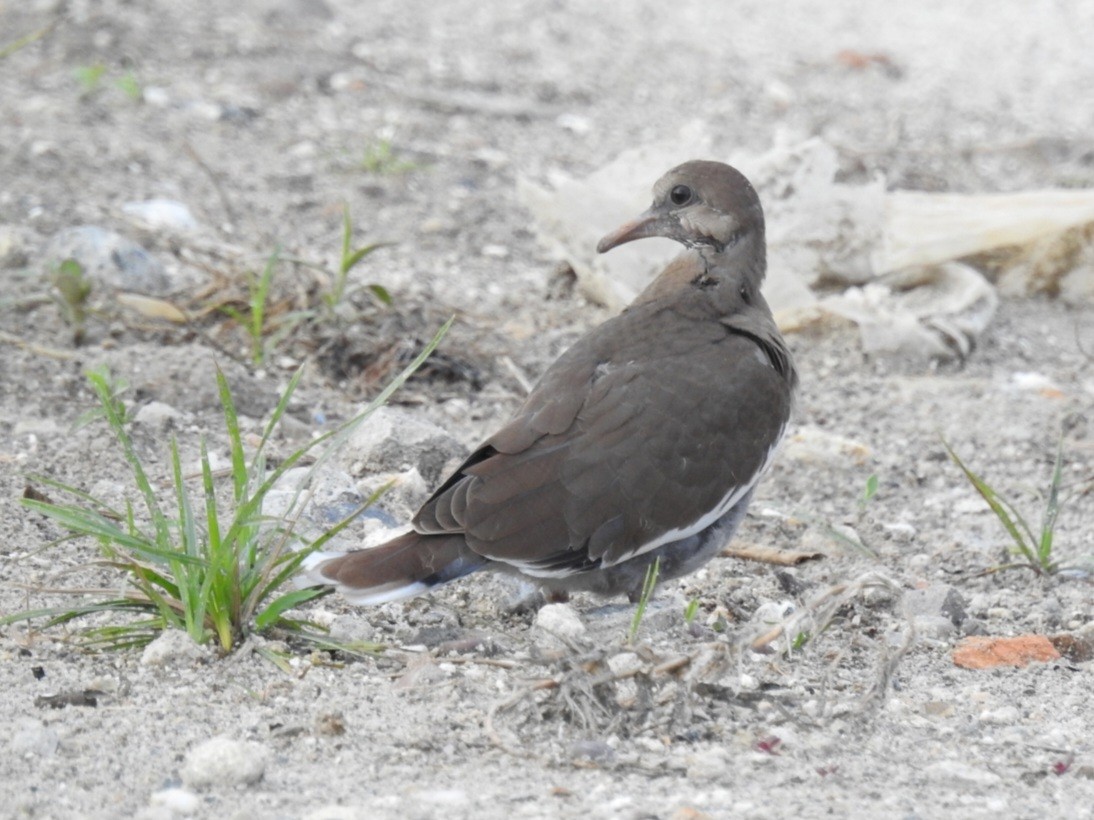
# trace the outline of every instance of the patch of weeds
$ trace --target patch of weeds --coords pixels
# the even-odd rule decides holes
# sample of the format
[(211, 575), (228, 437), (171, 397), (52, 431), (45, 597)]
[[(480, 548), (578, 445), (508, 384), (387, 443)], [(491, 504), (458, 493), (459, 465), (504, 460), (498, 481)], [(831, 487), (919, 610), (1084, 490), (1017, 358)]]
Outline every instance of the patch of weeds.
[(81, 87), (83, 96), (89, 97), (99, 92), (103, 87), (107, 79), (111, 77), (111, 85), (123, 94), (132, 102), (140, 102), (143, 97), (143, 89), (133, 70), (129, 69), (119, 76), (112, 76), (107, 66), (101, 63), (90, 64), (73, 69), (73, 75)]
[[(380, 247), (384, 247), (386, 243), (372, 243), (357, 248), (353, 248), (353, 227), (349, 207), (343, 209), (343, 231), (340, 261), (331, 289), (323, 297), (328, 307), (332, 309), (341, 303), (345, 295), (349, 274), (365, 257)], [(369, 284), (368, 288), (381, 304), (390, 306), (393, 301), (388, 291), (380, 284)]]
[(92, 284), (80, 263), (73, 259), (66, 259), (54, 268), (50, 277), (52, 286), (50, 294), (59, 306), (64, 320), (73, 330), (73, 341), (77, 346), (82, 343), (86, 330), (86, 322), (89, 311), (89, 298), (92, 291)]
[(1039, 530), (1035, 532), (1011, 501), (1002, 496), (979, 475), (971, 470), (959, 457), (946, 440), (942, 442), (950, 457), (985, 501), (1014, 543), (1011, 553), (1021, 557), (1023, 561), (995, 567), (992, 572), (1014, 568), (1028, 568), (1041, 575), (1053, 575), (1061, 569), (1053, 555), (1055, 530), (1061, 505), (1060, 494), (1063, 458), (1063, 441), (1061, 436), (1057, 449), (1054, 466), (1047, 493), (1043, 498), (1044, 506)]
[(128, 381), (123, 378), (114, 376), (108, 367), (104, 366), (88, 373), (87, 375), (100, 402), (99, 406), (90, 408), (79, 415), (73, 425), (73, 430), (78, 430), (99, 419), (109, 420), (113, 416), (121, 420), (124, 426), (132, 420), (130, 412), (122, 397), (129, 387)]
[(313, 318), (314, 310), (290, 311), (273, 317), (270, 307), (270, 293), (274, 275), (280, 261), (280, 250), (275, 250), (260, 273), (251, 272), (248, 276), (246, 308), (242, 310), (232, 305), (221, 305), (220, 310), (233, 319), (245, 330), (250, 341), (252, 363), (257, 366), (264, 364), (268, 356), (298, 325)]
[(135, 103), (140, 102), (143, 98), (143, 89), (134, 72), (130, 70), (114, 80), (114, 86), (124, 94), (130, 101)]
[(24, 48), (45, 37), (53, 31), (60, 21), (60, 17), (58, 19), (44, 27), (23, 36), (7, 44), (0, 46), (0, 60), (6, 59)]
[(77, 67), (73, 71), (73, 75), (83, 89), (84, 94), (89, 95), (99, 90), (102, 84), (103, 79), (107, 71), (107, 67), (103, 64), (97, 63), (90, 65)]
[(638, 603), (628, 631), (628, 643), (633, 645), (656, 584), (659, 572), (660, 560), (658, 556), (653, 563), (647, 568)]
[(687, 625), (691, 625), (695, 620), (699, 614), (700, 604), (698, 598), (692, 598), (687, 603), (684, 610), (684, 620)]
[[(119, 410), (112, 381), (100, 370), (88, 374), (102, 413), (130, 469), (140, 502), (140, 515), (129, 502), (119, 511), (84, 491), (43, 476), (33, 479), (74, 499), (68, 503), (22, 498), (23, 506), (57, 521), (68, 534), (62, 541), (85, 536), (97, 541), (104, 565), (121, 571), (128, 584), (122, 595), (102, 590), (85, 603), (18, 613), (0, 618), (0, 625), (45, 618), (47, 627), (68, 624), (100, 612), (120, 616), (123, 622), (82, 627), (77, 633), (92, 648), (123, 648), (143, 645), (168, 628), (183, 629), (198, 645), (214, 641), (225, 654), (240, 645), (250, 634), (288, 633), (322, 648), (336, 648), (352, 652), (378, 651), (378, 646), (336, 644), (308, 623), (289, 618), (287, 611), (326, 592), (322, 588), (292, 589), (289, 583), (305, 558), (344, 529), (360, 510), (296, 550), (305, 539), (294, 532), (303, 504), (298, 503), (305, 490), (299, 489), (285, 516), (275, 520), (261, 513), (266, 497), (284, 475), (321, 444), (327, 443), (311, 468), (312, 472), (427, 359), (451, 325), (449, 320), (413, 362), (353, 419), (317, 438), (271, 467), (265, 450), (299, 382), (303, 370), (298, 370), (287, 386), (249, 459), (243, 443), (237, 413), (227, 381), (218, 368), (217, 380), (230, 452), (230, 503), (222, 500), (204, 441), (200, 448), (200, 491), (192, 491), (183, 472), (177, 440), (169, 442), (170, 488), (159, 491), (148, 475)], [(86, 590), (69, 590), (71, 596), (86, 594)]]
[[(840, 526), (824, 521), (819, 524), (819, 528), (829, 539), (853, 551), (870, 558), (877, 559), (878, 555), (861, 537), (855, 529), (849, 526)], [(861, 526), (865, 517), (869, 503), (877, 494), (879, 487), (879, 480), (875, 474), (871, 474), (866, 481), (857, 503), (858, 508), (857, 521)]]
[(366, 147), (360, 163), (361, 169), (371, 174), (388, 175), (406, 173), (416, 169), (417, 164), (399, 157), (389, 139), (382, 139), (371, 143)]
[(878, 478), (876, 474), (871, 474), (866, 481), (863, 492), (859, 500), (859, 508), (860, 514), (864, 514), (870, 502), (878, 492), (879, 484)]
[[(234, 320), (248, 336), (252, 364), (259, 367), (298, 329), (336, 318), (336, 310), (350, 293), (349, 275), (370, 254), (390, 243), (380, 242), (354, 246), (354, 228), (348, 207), (343, 210), (343, 228), (338, 267), (333, 273), (330, 287), (315, 297), (310, 293), (300, 309), (288, 309), (288, 302), (275, 303), (272, 295), (275, 275), (282, 264), (293, 264), (326, 272), (326, 268), (302, 258), (284, 258), (279, 249), (269, 256), (261, 272), (248, 272), (245, 298), (208, 304), (203, 311), (219, 311)], [(392, 296), (385, 287), (376, 282), (364, 286), (381, 305), (388, 306), (393, 304)]]

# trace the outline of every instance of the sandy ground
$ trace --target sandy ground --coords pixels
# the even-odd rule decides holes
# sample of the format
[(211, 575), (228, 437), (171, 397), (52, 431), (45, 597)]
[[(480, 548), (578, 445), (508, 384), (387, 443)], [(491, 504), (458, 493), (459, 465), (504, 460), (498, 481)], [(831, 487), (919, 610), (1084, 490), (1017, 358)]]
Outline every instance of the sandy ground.
[[(60, 531), (18, 505), (29, 474), (44, 474), (116, 499), (128, 492), (125, 465), (101, 425), (72, 428), (93, 402), (82, 371), (104, 362), (128, 381), (134, 410), (162, 401), (134, 430), (142, 452), (164, 478), (166, 437), (173, 432), (190, 460), (204, 434), (213, 452), (226, 453), (213, 384), (214, 359), (227, 371), (249, 430), (256, 430), (295, 365), (311, 363), (281, 443), (286, 448), (356, 408), (373, 384), (361, 366), (387, 338), (420, 345), (449, 314), (459, 317), (438, 365), (405, 392), (406, 412), (443, 427), (468, 449), (514, 408), (523, 392), (518, 374), (533, 376), (604, 312), (562, 286), (513, 193), (517, 174), (587, 173), (634, 144), (670, 139), (691, 121), (703, 121), (724, 155), (820, 134), (839, 149), (843, 179), (863, 181), (882, 171), (893, 188), (997, 192), (1043, 186), (1094, 187), (1093, 16), (1081, 2), (867, 4), (628, 2), (618, 4), (241, 0), (222, 12), (203, 2), (0, 2), (0, 44), (66, 16), (51, 34), (0, 63), (0, 224), (7, 225), (0, 313), (0, 613), (56, 602), (44, 589), (119, 582), (99, 568), (87, 542), (42, 549)], [(761, 488), (739, 543), (825, 552), (824, 559), (785, 569), (728, 558), (659, 590), (634, 647), (624, 646), (631, 607), (582, 597), (572, 603), (585, 631), (564, 647), (504, 605), (514, 592), (504, 579), (470, 578), (426, 598), (359, 611), (330, 596), (308, 610), (341, 633), (390, 645), (378, 660), (300, 655), (291, 674), (246, 650), (224, 659), (173, 644), (162, 657), (80, 651), (62, 630), (0, 629), (0, 815), (16, 817), (820, 817), (1094, 817), (1094, 661), (1069, 658), (984, 672), (956, 668), (951, 650), (965, 635), (1090, 634), (1094, 593), (1088, 571), (1043, 578), (1024, 570), (982, 574), (1001, 560), (1007, 536), (945, 455), (939, 433), (1035, 519), (1061, 432), (1068, 490), (1088, 488), (1094, 465), (1094, 309), (1009, 299), (967, 363), (932, 367), (864, 360), (851, 328), (817, 329), (790, 337), (804, 385), (792, 439)], [(391, 241), (354, 274), (387, 287), (395, 307), (355, 301), (350, 325), (288, 344), (257, 369), (226, 321), (181, 330), (121, 316), (91, 319), (80, 348), (52, 302), (40, 300), (45, 243), (62, 228), (86, 224), (121, 230), (164, 261), (175, 303), (233, 288), (275, 248), (329, 267), (337, 257), (342, 203), (350, 204), (360, 237)], [(773, 653), (749, 652), (747, 642), (842, 584), (825, 631)], [(186, 203), (204, 229), (186, 239), (133, 227), (122, 206), (158, 196)], [(1061, 512), (1057, 554), (1072, 563), (1094, 556), (1094, 503), (1081, 494)], [(948, 595), (964, 610), (908, 618), (912, 590)], [(286, 298), (315, 284), (298, 266), (277, 291)], [(202, 744), (219, 736), (245, 744), (203, 760)], [(830, 528), (860, 537), (873, 554), (846, 548)], [(50, 709), (49, 696), (77, 693), (83, 702)], [(880, 490), (864, 507), (858, 500), (872, 473)], [(687, 624), (683, 608), (694, 599), (700, 614)]]

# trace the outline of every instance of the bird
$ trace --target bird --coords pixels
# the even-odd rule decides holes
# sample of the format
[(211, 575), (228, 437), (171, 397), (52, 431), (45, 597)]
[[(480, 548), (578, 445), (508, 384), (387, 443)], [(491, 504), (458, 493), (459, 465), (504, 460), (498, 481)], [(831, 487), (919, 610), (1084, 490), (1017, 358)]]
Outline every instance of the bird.
[(668, 237), (685, 247), (623, 311), (584, 335), (546, 370), (515, 415), (476, 449), (431, 495), (412, 520), (412, 530), (376, 547), (344, 553), (315, 552), (303, 565), (310, 582), (335, 586), (351, 604), (377, 604), (414, 596), (481, 570), (499, 570), (534, 581), (549, 598), (582, 591), (637, 600), (651, 565), (657, 560), (659, 580), (684, 576), (702, 567), (726, 545), (742, 521), (755, 490), (787, 429), (798, 381), (791, 353), (760, 290), (766, 271), (765, 220), (758, 194), (744, 175), (725, 163), (695, 159), (669, 170), (654, 184), (651, 208), (599, 240), (598, 253), (647, 237)]

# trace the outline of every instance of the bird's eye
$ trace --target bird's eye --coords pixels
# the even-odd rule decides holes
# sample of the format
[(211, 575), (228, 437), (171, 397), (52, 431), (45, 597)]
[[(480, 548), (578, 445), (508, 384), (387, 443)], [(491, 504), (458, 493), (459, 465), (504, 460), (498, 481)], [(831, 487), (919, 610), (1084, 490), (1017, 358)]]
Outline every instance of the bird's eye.
[(691, 201), (693, 197), (693, 193), (691, 188), (685, 185), (677, 185), (670, 191), (670, 199), (673, 204), (677, 206), (681, 206), (685, 205)]

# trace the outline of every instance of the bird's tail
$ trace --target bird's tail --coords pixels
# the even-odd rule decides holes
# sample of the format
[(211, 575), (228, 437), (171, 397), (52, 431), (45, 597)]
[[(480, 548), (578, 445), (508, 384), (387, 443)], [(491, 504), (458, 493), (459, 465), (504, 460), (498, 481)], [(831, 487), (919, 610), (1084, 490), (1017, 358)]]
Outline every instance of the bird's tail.
[(376, 547), (348, 553), (317, 552), (307, 558), (302, 565), (301, 586), (328, 584), (335, 586), (349, 602), (356, 604), (379, 604), (424, 593), (434, 587), (476, 571), (486, 565), (487, 560), (468, 549), (463, 535), (426, 535), (410, 532)]

